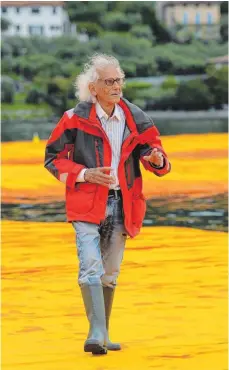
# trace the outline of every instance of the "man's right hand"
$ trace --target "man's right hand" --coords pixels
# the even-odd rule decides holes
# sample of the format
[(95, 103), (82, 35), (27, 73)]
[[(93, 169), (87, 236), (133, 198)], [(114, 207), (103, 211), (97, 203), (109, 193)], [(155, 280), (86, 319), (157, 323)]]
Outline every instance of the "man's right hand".
[(109, 187), (110, 183), (115, 183), (115, 177), (109, 175), (105, 173), (108, 172), (109, 174), (111, 169), (112, 171), (112, 167), (99, 167), (95, 168), (90, 168), (85, 171), (84, 176), (85, 181), (88, 182), (100, 184)]

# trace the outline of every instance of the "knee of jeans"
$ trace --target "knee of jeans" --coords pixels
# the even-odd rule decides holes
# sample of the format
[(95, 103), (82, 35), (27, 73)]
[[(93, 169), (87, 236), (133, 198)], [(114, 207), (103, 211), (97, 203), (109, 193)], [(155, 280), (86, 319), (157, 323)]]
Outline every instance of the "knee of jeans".
[(78, 280), (78, 284), (79, 286), (86, 285), (102, 285), (101, 278), (99, 275), (91, 275), (93, 276), (88, 275), (87, 276), (81, 277), (80, 276)]
[(96, 261), (96, 263), (92, 265), (84, 267), (85, 268), (80, 268), (78, 278), (78, 283), (79, 285), (86, 284), (90, 285), (97, 284), (101, 284), (101, 277), (105, 272), (102, 264), (100, 261)]
[(115, 274), (109, 275), (105, 273), (105, 274), (101, 276), (101, 282), (103, 286), (107, 286), (112, 288), (116, 286), (117, 284), (117, 274)]

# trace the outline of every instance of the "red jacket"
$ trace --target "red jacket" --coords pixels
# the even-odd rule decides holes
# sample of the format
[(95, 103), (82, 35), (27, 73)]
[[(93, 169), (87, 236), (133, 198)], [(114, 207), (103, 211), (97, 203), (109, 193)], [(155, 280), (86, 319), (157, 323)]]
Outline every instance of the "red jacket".
[[(105, 213), (109, 187), (98, 184), (86, 182), (76, 183), (76, 179), (82, 168), (111, 167), (112, 152), (109, 140), (99, 121), (96, 116), (95, 104), (85, 102), (81, 102), (75, 108), (65, 112), (48, 139), (45, 154), (45, 166), (58, 180), (66, 178), (66, 208), (67, 222), (78, 221), (85, 221), (98, 224), (105, 219)], [(170, 172), (171, 166), (166, 154), (163, 150), (159, 136), (159, 132), (150, 118), (139, 108), (125, 99), (121, 99), (119, 103), (125, 114), (126, 120), (118, 170), (119, 183), (123, 198), (124, 222), (127, 233), (132, 238), (138, 234), (142, 225), (146, 209), (146, 202), (142, 190), (142, 178), (139, 160), (146, 169), (158, 176), (162, 176)], [(152, 148), (158, 148), (164, 155), (164, 165), (162, 169), (156, 169), (142, 158), (151, 152)]]

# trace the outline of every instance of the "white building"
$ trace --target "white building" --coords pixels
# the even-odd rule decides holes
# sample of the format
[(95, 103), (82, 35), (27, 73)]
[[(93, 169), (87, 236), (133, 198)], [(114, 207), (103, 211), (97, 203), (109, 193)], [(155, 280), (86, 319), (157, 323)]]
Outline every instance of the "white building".
[(64, 7), (64, 1), (58, 1), (1, 1), (1, 17), (9, 21), (10, 23), (8, 30), (4, 31), (4, 35), (15, 36), (15, 35), (25, 37), (35, 36), (56, 37), (66, 34), (76, 34), (76, 29), (75, 25), (71, 25), (69, 19), (68, 15)]

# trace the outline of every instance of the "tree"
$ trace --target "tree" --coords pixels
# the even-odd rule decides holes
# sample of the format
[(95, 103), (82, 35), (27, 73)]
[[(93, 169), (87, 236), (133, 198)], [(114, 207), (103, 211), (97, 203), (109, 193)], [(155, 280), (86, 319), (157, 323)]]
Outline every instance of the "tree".
[(105, 2), (99, 1), (77, 1), (79, 2), (68, 1), (66, 6), (71, 22), (89, 22), (96, 23), (108, 30), (114, 30), (123, 32), (128, 31), (134, 25), (148, 25), (155, 36), (158, 43), (170, 42), (173, 38), (167, 28), (160, 22), (156, 16), (155, 7), (155, 1), (141, 1), (136, 2), (118, 1)]
[(207, 85), (202, 81), (198, 79), (186, 82), (179, 83), (181, 84), (178, 86), (175, 98), (176, 102), (185, 110), (196, 110), (209, 109), (212, 105), (214, 101), (214, 98), (209, 89)]
[[(139, 93), (143, 90), (145, 91), (149, 89), (150, 89), (151, 85), (152, 87), (151, 83), (145, 82), (133, 81), (135, 82), (127, 82), (125, 86), (124, 87), (124, 95), (128, 100), (132, 101), (137, 98), (139, 97)], [(142, 99), (142, 96), (141, 97)]]
[(101, 22), (104, 28), (109, 31), (128, 32), (133, 25), (137, 23), (137, 24), (141, 23), (141, 15), (138, 13), (132, 14), (134, 13), (127, 14), (120, 12), (107, 12), (109, 13), (105, 14)]
[(13, 68), (12, 68), (15, 73), (23, 75), (27, 79), (31, 80), (38, 74), (44, 77), (52, 77), (61, 74), (61, 61), (56, 59), (54, 56), (45, 54), (34, 54), (27, 56), (22, 56), (14, 59), (13, 62)]
[(147, 25), (151, 28), (152, 34), (155, 35), (156, 41), (158, 43), (164, 43), (172, 41), (172, 36), (166, 26), (162, 24), (159, 20), (156, 15), (155, 6), (155, 2), (153, 1), (148, 1), (134, 2), (134, 7), (132, 2), (128, 2), (122, 1), (123, 2), (118, 2), (117, 8), (121, 10), (121, 9), (127, 14), (133, 12), (131, 13), (135, 13), (137, 12), (141, 15), (142, 19), (142, 24)]
[(228, 14), (228, 2), (226, 1), (222, 1), (224, 2), (221, 2), (220, 8), (221, 14)]
[(12, 79), (6, 76), (2, 76), (1, 83), (1, 102), (6, 103), (13, 103), (14, 101), (14, 92), (15, 94), (14, 84)]
[(227, 42), (228, 40), (228, 14), (225, 14), (221, 16), (220, 32), (221, 38), (223, 42)]
[(228, 67), (224, 66), (219, 69), (218, 69), (214, 66), (209, 66), (207, 69), (207, 76), (206, 84), (214, 97), (214, 103), (216, 108), (222, 108), (223, 103), (224, 104), (228, 104)]
[(132, 14), (140, 13), (142, 20), (141, 24), (148, 25), (151, 29), (152, 33), (156, 38), (157, 43), (164, 43), (172, 41), (172, 36), (169, 31), (158, 19), (156, 15), (155, 8), (155, 1), (139, 1), (134, 3), (127, 1), (120, 1), (115, 3), (115, 10), (125, 13), (126, 17), (129, 17), (129, 14), (134, 13)]
[(154, 42), (155, 41), (155, 37), (152, 33), (152, 31), (149, 25), (140, 25), (136, 24), (131, 28), (130, 32), (134, 37), (139, 38), (145, 38), (149, 40), (150, 42)]
[(77, 25), (77, 31), (80, 33), (84, 32), (85, 33), (90, 37), (88, 38), (95, 37), (99, 36), (102, 32), (102, 28), (98, 25), (96, 23), (88, 22), (78, 22)]
[(73, 1), (69, 1), (65, 3), (66, 9), (69, 15), (70, 21), (75, 23), (80, 22), (92, 22), (101, 25), (101, 20), (104, 16), (104, 15), (107, 11), (108, 5), (107, 7), (107, 2), (99, 1), (76, 1), (78, 2)]
[(163, 82), (161, 86), (164, 90), (169, 89), (176, 89), (178, 85), (178, 83), (175, 77), (176, 76), (171, 75), (167, 77)]
[(227, 42), (228, 40), (228, 3), (229, 2), (225, 1), (221, 3), (220, 8), (221, 14), (220, 31), (221, 38), (223, 42)]
[(70, 96), (71, 98), (73, 85), (71, 79), (68, 79), (60, 77), (55, 77), (48, 81), (47, 86), (47, 90), (45, 98), (45, 101), (55, 109), (58, 114), (62, 113), (68, 109), (68, 99)]
[(31, 88), (33, 89), (29, 90), (26, 98), (26, 103), (29, 104), (40, 104), (44, 99), (44, 93), (42, 93), (39, 89), (35, 88)]
[(1, 31), (5, 31), (8, 30), (9, 27), (11, 23), (7, 19), (3, 18), (1, 18)]

